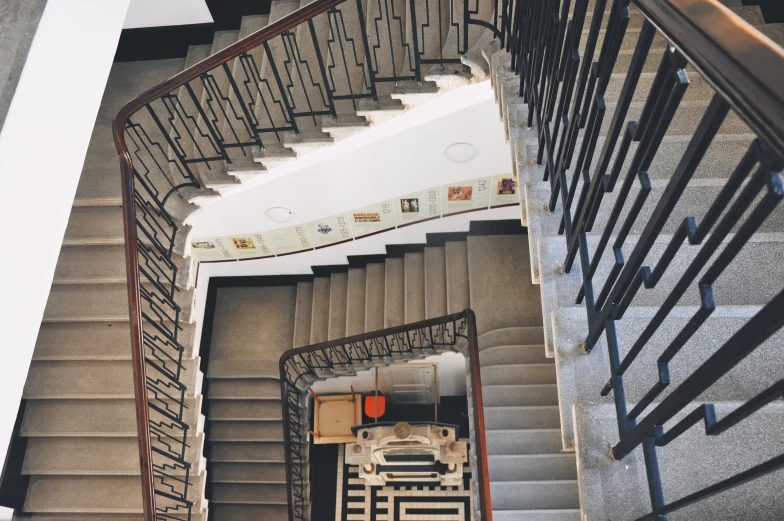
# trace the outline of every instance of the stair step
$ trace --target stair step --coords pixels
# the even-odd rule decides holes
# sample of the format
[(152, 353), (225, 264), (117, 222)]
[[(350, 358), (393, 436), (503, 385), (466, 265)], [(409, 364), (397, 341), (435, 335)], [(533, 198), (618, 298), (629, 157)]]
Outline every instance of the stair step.
[(212, 421), (210, 424), (210, 439), (212, 442), (223, 441), (232, 441), (236, 442), (245, 441), (283, 441), (283, 427), (281, 421), (232, 421), (228, 422), (218, 421)]
[(81, 318), (106, 317), (111, 319), (124, 318), (128, 316), (128, 300), (127, 287), (125, 283), (113, 284), (94, 284), (54, 285), (51, 289), (43, 317), (48, 320), (77, 319)]
[(465, 241), (445, 242), (445, 258), (446, 280), (447, 302), (447, 310), (450, 314), (459, 312), (469, 308), (469, 291), (467, 249), (467, 245)]
[(425, 319), (424, 268), (424, 253), (416, 252), (414, 253), (406, 253), (404, 257), (404, 323), (408, 324), (421, 321)]
[(498, 365), (542, 363), (550, 363), (553, 361), (546, 357), (545, 346), (542, 344), (538, 345), (519, 345), (497, 346), (480, 350), (480, 365), (483, 367)]
[(491, 497), (494, 510), (534, 510), (557, 509), (576, 509), (580, 508), (577, 480), (560, 480), (558, 481), (530, 481), (508, 482), (491, 482)]
[(425, 299), (424, 303), (426, 319), (434, 318), (447, 315), (446, 263), (445, 247), (426, 247), (424, 253), (424, 281)]
[(214, 463), (211, 468), (209, 475), (210, 481), (214, 483), (286, 483), (285, 464), (281, 463)]
[(493, 347), (511, 345), (540, 345), (544, 343), (544, 331), (542, 326), (530, 326), (528, 327), (513, 327), (498, 329), (483, 334), (478, 337), (479, 350), (482, 350)]
[(210, 447), (210, 462), (222, 462), (263, 463), (277, 463), (284, 462), (284, 450), (282, 442), (211, 442)]
[(522, 406), (490, 407), (484, 406), (486, 430), (534, 429), (554, 429), (560, 427), (560, 419), (558, 406)]
[(214, 521), (285, 521), (289, 519), (288, 505), (236, 505), (216, 504), (210, 507), (210, 511), (214, 513)]
[(486, 435), (489, 455), (516, 455), (539, 454), (559, 454), (563, 451), (560, 436), (561, 432), (559, 427), (550, 429), (527, 429), (487, 430)]
[[(79, 400), (31, 400), (27, 402), (21, 429), (21, 435), (26, 437), (47, 436), (137, 436), (135, 412), (135, 402), (131, 399), (81, 399)], [(183, 421), (193, 428), (197, 423), (200, 409), (201, 397), (186, 398)]]
[(495, 385), (548, 384), (556, 382), (555, 366), (551, 363), (544, 363), (540, 364), (526, 364), (482, 367), (480, 372), (483, 385)]
[(221, 483), (215, 483), (212, 490), (211, 503), (218, 504), (222, 503), (237, 504), (287, 505), (286, 484), (282, 484), (234, 483), (229, 484)]
[(313, 298), (311, 320), (310, 341), (309, 345), (317, 344), (328, 340), (329, 328), (330, 279), (327, 277), (316, 277), (313, 283)]
[[(134, 398), (133, 377), (133, 368), (131, 360), (92, 361), (32, 361), (24, 389), (23, 397), (29, 399)], [(192, 394), (196, 387), (198, 376), (198, 361), (194, 359), (183, 359), (180, 381), (186, 385)], [(169, 369), (176, 372), (176, 365), (172, 362)]]
[(345, 333), (346, 337), (361, 334), (365, 331), (366, 286), (367, 278), (366, 268), (350, 268), (348, 272), (347, 295), (346, 318), (346, 329)]
[(385, 264), (381, 263), (374, 263), (366, 265), (365, 319), (364, 332), (376, 331), (384, 329), (385, 301)]
[[(526, 269), (516, 270), (514, 277), (498, 276), (510, 270), (510, 266), (529, 266), (528, 238), (524, 235), (484, 235), (467, 237), (470, 304), (477, 316), (477, 330), (480, 334), (502, 328), (524, 326), (540, 326), (542, 322), (540, 297), (540, 289), (531, 284), (530, 271)], [(498, 302), (503, 302), (504, 306), (499, 306)]]
[(54, 282), (60, 284), (64, 283), (93, 282), (103, 282), (126, 283), (126, 270), (124, 246), (118, 245), (109, 245), (107, 246), (66, 246), (61, 249), (54, 275)]
[(271, 379), (209, 379), (209, 399), (212, 400), (220, 399), (225, 400), (280, 400), (281, 394), (280, 381)]
[(385, 260), (385, 285), (384, 328), (392, 327), (403, 324), (405, 315), (404, 278), (404, 260), (400, 258), (390, 258)]
[(483, 385), (483, 404), (486, 407), (503, 406), (519, 406), (558, 405), (557, 384), (544, 384), (542, 385)]
[(43, 323), (39, 330), (34, 356), (35, 360), (48, 359), (130, 359), (131, 355), (129, 322), (76, 322), (72, 323), (62, 322)]
[(71, 245), (77, 244), (82, 245), (124, 245), (124, 238), (122, 208), (118, 206), (77, 206), (72, 208), (69, 218), (64, 238), (64, 244)]
[(524, 481), (569, 480), (577, 480), (577, 468), (574, 454), (549, 454), (537, 455), (518, 455), (488, 456), (488, 462), (491, 482)]
[(281, 400), (219, 400), (209, 399), (209, 419), (212, 421), (248, 421), (281, 420)]
[(127, 514), (142, 512), (141, 476), (33, 476), (30, 481), (24, 511), (30, 513), (73, 513), (82, 512)]
[(297, 291), (295, 311), (295, 321), (293, 340), (293, 347), (296, 348), (310, 345), (310, 336), (312, 319), (313, 303), (313, 282), (301, 282), (297, 284)]
[[(37, 438), (29, 438), (22, 471), (23, 475), (102, 475), (106, 476), (119, 475), (140, 475), (138, 442), (136, 437), (41, 437)], [(189, 437), (187, 442), (186, 461), (199, 461), (202, 452), (203, 436)]]
[(328, 340), (332, 340), (345, 338), (346, 334), (347, 289), (348, 279), (347, 273), (333, 273), (330, 278), (329, 315), (328, 336)]
[(494, 510), (492, 515), (495, 521), (581, 521), (579, 509), (516, 510)]

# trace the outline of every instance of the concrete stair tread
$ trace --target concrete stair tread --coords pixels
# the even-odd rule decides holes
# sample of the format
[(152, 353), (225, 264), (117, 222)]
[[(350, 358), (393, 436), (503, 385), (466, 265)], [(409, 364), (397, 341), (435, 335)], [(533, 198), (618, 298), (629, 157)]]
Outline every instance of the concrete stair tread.
[(285, 461), (282, 442), (211, 442), (211, 446), (210, 461), (214, 463), (281, 463)]
[(551, 360), (546, 357), (544, 344), (536, 344), (532, 345), (508, 345), (496, 346), (480, 350), (480, 363), (482, 367), (487, 367), (497, 365), (524, 364), (533, 363), (547, 363)]
[(527, 345), (542, 344), (544, 339), (543, 334), (544, 327), (539, 326), (531, 326), (527, 327), (514, 327), (504, 328), (484, 333), (478, 337), (479, 347), (481, 349), (505, 345)]
[(232, 400), (280, 400), (280, 381), (273, 379), (223, 379), (211, 378), (209, 384), (209, 399)]
[[(135, 401), (131, 399), (96, 399), (28, 400), (21, 428), (21, 435), (26, 437), (49, 436), (120, 436), (124, 437), (137, 435), (135, 415)], [(185, 398), (184, 422), (195, 430), (198, 420), (201, 397)]]
[(287, 505), (286, 484), (264, 483), (215, 483), (213, 486), (213, 491), (210, 499), (211, 503), (248, 504)]
[(559, 408), (556, 404), (555, 406), (504, 406), (484, 407), (485, 415), (485, 423), (487, 431), (498, 430), (521, 429), (547, 429), (558, 428), (560, 424)]
[(283, 429), (281, 420), (270, 420), (266, 421), (212, 421), (210, 427), (210, 441), (213, 442), (223, 441), (228, 442), (256, 442), (279, 441), (283, 441)]
[(216, 504), (210, 509), (214, 516), (215, 521), (257, 521), (261, 519), (268, 521), (284, 521), (288, 519), (288, 507), (283, 505), (247, 505), (225, 504)]
[(523, 520), (528, 521), (580, 521), (580, 509), (559, 509), (537, 510), (497, 510), (493, 509), (493, 519), (497, 521), (519, 521)]
[(529, 509), (533, 510), (556, 509), (575, 509), (580, 507), (579, 502), (577, 480), (548, 480), (542, 481), (491, 482), (491, 495), (494, 510), (514, 510)]
[(491, 482), (517, 482), (571, 480), (577, 480), (577, 469), (574, 454), (527, 454), (525, 455), (488, 455), (488, 461)]
[[(44, 437), (42, 438), (29, 438), (22, 471), (22, 475), (140, 475), (138, 442), (136, 437), (96, 437), (82, 438)], [(189, 436), (186, 442), (188, 446), (186, 457), (187, 461), (199, 461), (202, 451), (203, 435), (195, 437)]]
[(385, 264), (381, 263), (367, 264), (365, 269), (366, 273), (365, 292), (365, 315), (364, 332), (376, 331), (384, 328), (385, 290)]
[(483, 385), (547, 384), (555, 382), (555, 367), (550, 363), (538, 363), (536, 364), (523, 364), (481, 367), (480, 371)]
[(285, 466), (283, 463), (213, 463), (209, 477), (211, 483), (286, 483)]
[[(27, 399), (62, 399), (85, 398), (134, 398), (132, 360), (78, 360), (58, 360), (56, 361), (32, 361), (22, 396)], [(198, 359), (185, 359), (180, 380), (192, 389), (196, 387), (198, 369)], [(177, 369), (171, 367), (172, 372)]]
[(559, 427), (543, 429), (506, 429), (488, 430), (486, 434), (488, 445), (488, 455), (511, 455), (534, 454), (560, 454), (562, 449), (559, 437), (561, 431)]
[(257, 421), (261, 420), (268, 421), (280, 421), (282, 417), (281, 404), (280, 400), (216, 400), (210, 397), (209, 404), (209, 414), (208, 419), (212, 421)]
[(558, 397), (556, 384), (538, 384), (536, 385), (483, 385), (483, 401), (484, 407), (508, 406), (518, 405), (523, 406), (546, 405), (558, 405)]

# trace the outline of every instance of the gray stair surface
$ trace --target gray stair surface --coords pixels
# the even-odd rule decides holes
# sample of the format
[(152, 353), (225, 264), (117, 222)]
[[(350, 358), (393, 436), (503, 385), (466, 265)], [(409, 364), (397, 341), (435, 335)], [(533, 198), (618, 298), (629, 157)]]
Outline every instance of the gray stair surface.
[[(511, 55), (488, 43), (482, 53), (488, 62), (499, 111), (509, 140), (514, 168), (520, 182), (521, 217), (528, 230), (526, 253), (509, 254), (523, 258), (528, 269), (513, 274), (539, 286), (536, 296), (517, 296), (514, 305), (540, 304), (538, 340), (512, 340), (524, 331), (501, 322), (479, 328), (486, 418), (503, 430), (488, 432), (495, 521), (526, 519), (632, 520), (650, 512), (650, 498), (642, 452), (639, 448), (619, 462), (609, 458), (609, 447), (619, 440), (612, 393), (604, 398), (599, 393), (610, 377), (608, 347), (604, 335), (588, 355), (582, 349), (588, 330), (585, 307), (575, 303), (583, 278), (579, 257), (567, 274), (562, 266), (568, 253), (564, 236), (558, 233), (563, 214), (560, 197), (554, 211), (548, 208), (551, 192), (549, 181), (543, 181), (544, 169), (537, 165), (537, 128), (528, 129), (528, 108), (519, 96), (520, 80), (510, 71)], [(637, 419), (642, 418), (744, 325), (784, 284), (781, 272), (760, 267), (778, 266), (784, 243), (784, 212), (778, 207), (712, 285), (716, 308), (669, 364), (669, 384)], [(780, 454), (783, 438), (775, 425), (783, 411), (779, 400), (719, 436), (706, 436), (701, 423), (667, 446), (658, 449), (665, 500), (670, 503)], [(756, 137), (736, 113), (731, 110), (642, 264), (654, 269), (685, 216), (701, 222)], [(619, 251), (628, 261), (671, 180), (714, 93), (710, 83), (690, 65), (685, 66), (690, 84), (653, 160), (646, 170), (651, 188)], [(702, 394), (691, 405), (664, 426), (665, 431), (700, 403), (716, 403), (717, 417), (722, 419), (740, 404), (782, 379), (781, 333), (777, 333)], [(696, 314), (700, 301), (696, 283), (728, 245), (750, 212), (746, 212), (710, 259), (623, 376), (629, 411), (658, 383), (658, 358)], [(782, 510), (782, 473), (774, 473), (667, 515), (670, 520), (778, 519)], [(685, 242), (655, 287), (640, 289), (621, 318), (614, 321), (621, 358), (625, 357), (703, 246)], [(605, 94), (607, 111), (598, 136), (596, 152), (582, 169), (595, 173), (644, 18), (635, 5), (629, 6), (629, 26)], [(657, 33), (625, 120), (638, 120), (668, 43)], [(598, 297), (615, 263), (613, 244), (642, 189), (636, 177), (591, 283)], [(639, 145), (633, 142), (623, 162), (618, 186), (606, 195), (585, 243), (593, 256)], [(759, 6), (744, 6), (740, 0), (721, 0), (733, 13), (779, 45), (784, 42), (780, 24), (766, 24)], [(520, 381), (515, 375), (543, 378), (543, 368), (527, 373), (516, 370), (545, 363), (541, 355), (556, 359), (549, 382)], [(547, 499), (562, 497), (561, 510), (540, 513), (536, 499), (546, 495)], [(586, 133), (582, 128), (576, 137), (575, 156), (566, 175), (570, 182)], [(596, 1), (590, 0), (579, 52), (583, 53)], [(579, 479), (579, 496), (569, 496), (556, 485)], [(562, 438), (531, 437), (526, 423), (538, 421), (541, 432)], [(533, 418), (524, 420), (497, 411), (535, 411)], [(545, 347), (539, 352), (514, 349), (516, 344)], [(606, 31), (603, 25), (593, 60), (597, 60)], [(472, 248), (469, 240), (468, 258), (476, 251), (477, 258), (491, 248)], [(471, 294), (471, 307), (480, 310), (484, 303)], [(533, 484), (528, 494), (516, 489), (517, 483)], [(539, 468), (547, 469), (548, 478), (529, 475)], [(577, 466), (569, 459), (565, 451), (576, 451)], [(552, 407), (558, 409), (558, 421), (548, 419)], [(471, 271), (470, 288), (480, 287)], [(614, 3), (606, 2), (605, 21)], [(584, 186), (578, 177), (576, 195)], [(570, 214), (575, 219), (576, 196)]]

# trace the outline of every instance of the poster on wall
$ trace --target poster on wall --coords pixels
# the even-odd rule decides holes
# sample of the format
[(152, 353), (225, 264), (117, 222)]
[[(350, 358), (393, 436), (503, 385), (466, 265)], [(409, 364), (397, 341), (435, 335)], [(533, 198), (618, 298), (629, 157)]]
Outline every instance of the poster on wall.
[(490, 187), (492, 179), (488, 176), (475, 179), (450, 184), (442, 186), (443, 209), (442, 213), (445, 215), (478, 209), (484, 209), (488, 208), (490, 200)]
[(300, 224), (276, 230), (269, 231), (265, 234), (269, 241), (269, 243), (278, 256), (286, 254), (312, 249), (313, 247), (304, 224)]
[(394, 199), (394, 206), (397, 225), (400, 226), (429, 219), (441, 217), (441, 208), (438, 188), (433, 188), (417, 192)]
[(227, 241), (222, 237), (206, 238), (196, 239), (191, 242), (191, 254), (199, 261), (215, 261), (236, 260), (229, 246)]
[(356, 238), (375, 233), (395, 228), (395, 219), (393, 207), (395, 200), (388, 200), (349, 212), (351, 225)]
[(491, 184), (490, 206), (495, 207), (499, 206), (519, 203), (518, 187), (516, 177), (512, 174), (498, 175), (493, 177)]
[(342, 213), (337, 215), (309, 222), (306, 226), (310, 236), (313, 240), (314, 244), (316, 248), (354, 239), (350, 223), (350, 216), (346, 213)]
[(274, 256), (274, 252), (268, 240), (262, 232), (232, 236), (224, 237), (225, 241), (232, 249), (234, 256), (238, 259), (262, 258)]

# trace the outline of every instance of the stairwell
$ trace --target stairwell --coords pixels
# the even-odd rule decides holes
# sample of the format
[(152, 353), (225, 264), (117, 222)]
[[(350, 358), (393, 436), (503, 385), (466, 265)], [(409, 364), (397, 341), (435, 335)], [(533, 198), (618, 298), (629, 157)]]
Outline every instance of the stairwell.
[[(185, 59), (115, 63), (106, 88), (73, 205), (23, 396), (26, 401), (20, 435), (28, 443), (21, 474), (31, 478), (22, 511), (39, 519), (69, 519), (134, 521), (142, 519), (139, 468), (128, 317), (122, 210), (117, 158), (110, 123), (126, 101), (310, 2), (274, 0), (269, 15), (245, 16), (238, 30), (216, 31), (212, 45), (191, 45)], [(487, 40), (484, 28), (472, 27), (468, 38), (474, 62), (464, 66), (430, 67), (424, 83), (379, 83), (379, 102), (338, 102), (338, 118), (315, 118), (298, 133), (275, 133), (276, 143), (269, 143), (264, 150), (211, 168), (200, 168), (197, 173), (201, 188), (183, 187), (168, 199), (166, 207), (180, 231), (173, 255), (179, 268), (177, 301), (182, 310), (180, 341), (186, 348), (182, 381), (188, 388), (183, 422), (190, 427), (186, 458), (191, 464), (189, 497), (194, 499), (193, 520), (207, 520), (206, 483), (201, 387), (198, 353), (194, 352), (195, 317), (191, 316), (195, 267), (187, 254), (188, 216), (204, 204), (242, 189), (242, 183), (310, 152), (399, 115), (446, 90), (486, 78), (487, 64), (476, 59)], [(250, 380), (248, 389), (235, 396), (237, 382), (227, 381), (226, 403), (211, 402), (210, 416), (224, 414), (227, 421), (243, 417), (247, 408), (266, 403), (245, 403), (237, 397), (262, 399), (279, 391)], [(230, 450), (239, 433), (226, 433), (226, 446), (216, 445), (212, 454), (216, 499), (228, 494), (220, 480), (227, 480), (237, 487), (235, 469), (222, 467), (223, 449)], [(406, 42), (389, 37), (385, 13), (376, 12), (373, 1), (364, 4), (367, 21), (385, 22), (369, 24), (369, 40), (388, 39), (400, 52)], [(261, 47), (249, 52), (261, 65), (256, 118), (278, 117), (263, 107), (264, 85), (272, 81), (273, 72)], [(271, 55), (282, 64), (296, 47), (303, 62), (317, 63), (318, 59), (299, 28), (296, 35), (302, 45), (287, 49), (271, 46)], [(361, 80), (335, 62), (332, 79), (340, 90), (362, 89)], [(246, 424), (248, 439), (280, 439), (279, 429), (269, 434), (270, 422)], [(278, 484), (282, 475), (279, 453), (269, 452), (270, 466), (249, 471), (262, 471), (266, 478)], [(206, 82), (192, 94), (203, 102), (227, 86)], [(195, 133), (199, 122), (175, 120), (170, 132)], [(444, 34), (443, 42), (429, 42), (451, 56), (455, 34)], [(233, 123), (226, 119), (232, 99), (227, 99), (218, 113), (227, 131)], [(311, 103), (312, 93), (294, 92), (294, 99), (302, 104)], [(278, 485), (272, 503), (285, 504), (284, 486)], [(400, 1), (398, 23), (404, 28), (408, 4)], [(483, 0), (479, 13), (488, 18), (492, 16), (492, 3)], [(279, 406), (264, 416), (255, 420), (279, 420)], [(357, 37), (358, 27), (346, 20), (347, 37)], [(379, 58), (378, 68), (381, 76), (394, 67)], [(211, 389), (213, 400), (221, 390), (217, 382)], [(212, 440), (222, 439), (219, 421)], [(241, 60), (233, 60), (231, 70), (242, 69)], [(357, 11), (347, 3), (346, 18)], [(190, 98), (182, 88), (180, 94), (184, 104)], [(281, 353), (272, 351), (269, 360), (277, 360)], [(416, 10), (430, 8), (420, 1)], [(300, 73), (293, 64), (291, 77)], [(316, 28), (322, 35), (327, 27)]]
[(216, 520), (287, 519), (282, 438), (278, 358), (289, 349), (472, 309), (477, 315), (493, 512), (497, 519), (565, 520), (580, 519), (574, 455), (562, 452), (558, 439), (560, 433), (555, 365), (544, 353), (539, 296), (527, 270), (528, 254), (527, 239), (518, 225), (516, 235), (469, 235), (459, 240), (434, 234), (425, 245), (389, 245), (388, 254), (349, 258), (349, 266), (314, 267), (315, 276), (294, 286), (219, 287), (217, 291), (208, 374), (210, 480), (214, 490), (210, 502)]
[[(482, 51), (491, 64), (491, 76), (520, 184), (523, 222), (528, 228), (532, 281), (540, 286), (546, 355), (556, 363), (562, 450), (576, 452), (583, 519), (635, 519), (651, 511), (644, 457), (641, 448), (617, 463), (608, 458), (608, 450), (619, 438), (613, 395), (599, 396), (610, 375), (610, 355), (604, 335), (588, 355), (582, 349), (588, 330), (585, 305), (574, 303), (583, 282), (583, 268), (578, 260), (565, 274), (566, 241), (560, 229), (563, 213), (560, 197), (554, 211), (550, 210), (551, 182), (542, 180), (544, 169), (537, 165), (537, 128), (528, 128), (528, 107), (519, 96), (520, 78), (510, 70), (511, 56), (493, 43)], [(718, 309), (688, 341), (669, 368), (667, 383), (674, 383), (645, 410), (650, 411), (712, 355), (780, 290), (784, 281), (781, 270), (764, 268), (778, 265), (784, 212), (777, 207), (712, 286)], [(606, 225), (618, 222), (592, 280), (597, 295), (618, 270), (613, 244), (626, 217), (639, 210), (622, 247), (627, 261), (676, 170), (715, 91), (691, 65), (685, 66), (690, 83), (648, 171), (648, 198), (635, 178), (618, 215), (611, 214), (621, 189), (606, 193), (594, 225), (587, 232), (587, 249), (596, 252)], [(716, 438), (706, 437), (703, 428), (692, 428), (679, 442), (658, 452), (665, 495), (671, 502), (779, 454), (771, 447), (770, 426), (780, 422), (784, 411), (779, 400), (747, 419), (745, 427)], [(700, 224), (757, 137), (734, 111), (730, 111), (644, 263), (652, 269), (664, 255), (680, 223), (690, 215)], [(781, 379), (781, 335), (776, 334), (703, 394), (672, 422), (682, 419), (697, 403), (715, 403), (718, 417), (724, 416)], [(770, 475), (670, 515), (668, 519), (777, 519), (780, 515), (781, 474)], [(657, 381), (656, 367), (667, 348), (676, 342), (675, 334), (687, 328), (701, 302), (699, 292), (690, 289), (681, 298), (624, 376), (626, 399), (630, 408), (644, 400)], [(616, 326), (621, 358), (626, 355), (659, 310), (700, 249), (697, 245), (680, 249), (655, 288), (639, 291)], [(605, 95), (607, 113), (598, 136), (596, 152), (583, 169), (595, 173), (645, 17), (631, 4), (629, 25)], [(639, 121), (667, 43), (657, 32), (624, 121)], [(758, 6), (746, 6), (737, 0), (720, 0), (729, 10), (780, 46), (784, 43), (783, 24), (766, 24)], [(581, 52), (585, 46), (595, 1), (589, 2)], [(632, 142), (621, 172), (628, 171), (639, 143)], [(726, 247), (747, 217), (745, 213), (720, 246)], [(580, 152), (587, 129), (576, 136), (575, 150)], [(766, 447), (752, 456), (739, 448), (748, 446)], [(596, 47), (597, 57), (606, 31), (603, 27)]]
[[(550, 188), (535, 165), (537, 133), (527, 130), (527, 109), (518, 96), (520, 80), (509, 71), (509, 58), (482, 28), (471, 27), (469, 51), (461, 58), (468, 68), (434, 68), (421, 84), (386, 84), (378, 103), (341, 104), (338, 119), (325, 118), (304, 126), (300, 135), (286, 134), (252, 156), (198, 172), (201, 189), (182, 188), (166, 206), (183, 232), (174, 251), (183, 273), (177, 282), (184, 316), (185, 378), (188, 390), (186, 419), (192, 434), (188, 446), (195, 520), (207, 520), (206, 488), (211, 487), (213, 519), (287, 518), (277, 362), (287, 349), (472, 308), (478, 316), (494, 516), (499, 519), (575, 520), (592, 505), (605, 504), (606, 511), (590, 510), (587, 519), (616, 518), (625, 506), (608, 500), (611, 492), (595, 486), (605, 475), (583, 464), (604, 455), (614, 420), (597, 393), (607, 379), (607, 354), (600, 344), (588, 358), (580, 353), (577, 339), (585, 337), (585, 309), (573, 304), (581, 275), (578, 265), (567, 275), (559, 269), (566, 249), (557, 232), (561, 214), (546, 212)], [(529, 235), (473, 236), (367, 262), (293, 286), (220, 289), (208, 371), (209, 477), (206, 470), (198, 352), (193, 352), (192, 284), (195, 273), (186, 252), (188, 215), (210, 201), (242, 189), (242, 183), (309, 152), (389, 119), (449, 88), (490, 76), (492, 80), (522, 191), (521, 212)], [(26, 402), (21, 433), (28, 443), (22, 472), (31, 479), (23, 511), (38, 520), (142, 520), (128, 321), (122, 218), (116, 154), (111, 138), (111, 119), (126, 100), (307, 3), (275, 0), (268, 16), (245, 17), (239, 30), (217, 32), (212, 46), (191, 46), (186, 59), (116, 64), (109, 79), (73, 206), (24, 393)], [(713, 331), (732, 331), (771, 298), (769, 294), (744, 290), (766, 286), (748, 283), (760, 263), (778, 264), (782, 215), (776, 214), (754, 238), (730, 275), (718, 282), (726, 310), (710, 319)], [(755, 137), (739, 117), (730, 114), (673, 216), (675, 224), (685, 215), (702, 215)], [(707, 81), (689, 67), (690, 87), (649, 171), (652, 199), (658, 199), (713, 93)], [(778, 351), (772, 345), (743, 368), (744, 374), (704, 398), (728, 404), (748, 399), (776, 375)], [(628, 119), (638, 119), (667, 43), (657, 35), (631, 106)], [(664, 297), (654, 290), (635, 299), (622, 335), (634, 339)], [(758, 7), (743, 6), (740, 0), (723, 0), (724, 5), (779, 44), (784, 43), (781, 24), (765, 24)], [(628, 35), (620, 52), (616, 70), (627, 70), (643, 18), (632, 6)], [(607, 113), (614, 111), (626, 74), (612, 74), (607, 93)], [(689, 366), (697, 366), (717, 341), (698, 337)], [(674, 328), (681, 328), (696, 300), (689, 294), (674, 312)], [(640, 458), (631, 465), (636, 475), (612, 475), (617, 482), (640, 480)], [(640, 500), (630, 508), (644, 511), (645, 493), (633, 487), (629, 495)], [(771, 290), (781, 288), (780, 273), (773, 271), (766, 279)], [(644, 386), (627, 388), (630, 401), (639, 400)], [(766, 418), (775, 424), (781, 413), (771, 406)], [(660, 339), (648, 356), (652, 361), (667, 339)], [(595, 229), (600, 231), (609, 216), (600, 213)], [(685, 266), (694, 253), (686, 253), (674, 266)], [(606, 281), (608, 268), (601, 268), (594, 280)], [(645, 222), (652, 208), (645, 206), (637, 222)], [(369, 21), (376, 15), (370, 1), (365, 12)], [(661, 256), (667, 236), (652, 256)], [(607, 131), (606, 123), (598, 140), (601, 147)], [(635, 227), (630, 234), (632, 245), (639, 235)], [(383, 67), (404, 67), (406, 60)], [(592, 247), (599, 238), (588, 234)]]

